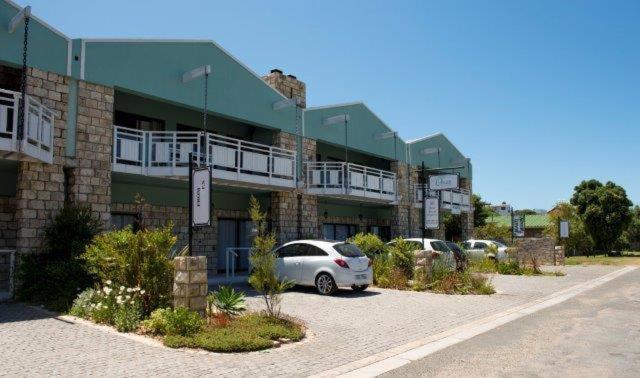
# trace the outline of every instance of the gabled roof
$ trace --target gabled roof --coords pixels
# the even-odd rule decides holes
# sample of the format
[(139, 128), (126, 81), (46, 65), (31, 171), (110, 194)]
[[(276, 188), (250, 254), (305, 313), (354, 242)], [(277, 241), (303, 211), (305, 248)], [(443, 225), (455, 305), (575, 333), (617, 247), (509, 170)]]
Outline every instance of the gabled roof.
[(345, 146), (345, 132), (344, 125), (338, 124), (326, 126), (322, 124), (323, 120), (330, 117), (344, 114), (349, 116), (347, 135), (347, 144), (350, 149), (357, 150), (369, 154), (393, 160), (405, 161), (405, 141), (397, 135), (384, 139), (379, 138), (381, 133), (394, 132), (391, 128), (363, 102), (353, 102), (347, 103), (307, 108), (304, 112), (303, 132), (305, 137), (311, 138), (335, 145)]
[(185, 83), (181, 82), (182, 74), (202, 65), (210, 65), (212, 69), (208, 84), (209, 111), (227, 117), (263, 126), (280, 129), (290, 132), (295, 132), (295, 110), (291, 108), (275, 111), (272, 107), (273, 102), (283, 99), (283, 95), (268, 85), (255, 73), (213, 41), (205, 40), (104, 39), (80, 39), (80, 69), (73, 71), (78, 73), (80, 79), (114, 87), (141, 95), (151, 96), (173, 103), (198, 109), (202, 108), (204, 89), (204, 77)]
[[(409, 162), (414, 165), (420, 165), (424, 161), (426, 166), (430, 168), (443, 167), (463, 166), (465, 168), (454, 170), (467, 179), (472, 177), (472, 167), (470, 162), (450, 140), (442, 133), (437, 133), (428, 136), (412, 140), (407, 142), (408, 158)], [(425, 154), (424, 149), (433, 149), (438, 147), (440, 153), (436, 152)]]

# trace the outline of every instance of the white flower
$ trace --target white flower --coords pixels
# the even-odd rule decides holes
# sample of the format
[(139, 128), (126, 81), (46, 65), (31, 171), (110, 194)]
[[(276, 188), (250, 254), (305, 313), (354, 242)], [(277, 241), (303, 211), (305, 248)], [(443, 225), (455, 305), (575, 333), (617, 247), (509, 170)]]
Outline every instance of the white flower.
[(140, 294), (143, 295), (145, 292), (145, 290), (140, 290)]
[(131, 296), (130, 295), (126, 295), (125, 299), (126, 297), (126, 301), (127, 300), (131, 299)]
[(127, 288), (126, 291), (129, 293), (133, 292), (135, 290), (131, 288)]
[(105, 285), (111, 285), (112, 283), (112, 281), (111, 280), (107, 280), (105, 283), (107, 284)]
[(103, 289), (104, 293), (108, 295), (111, 293), (112, 289), (107, 286), (106, 285)]

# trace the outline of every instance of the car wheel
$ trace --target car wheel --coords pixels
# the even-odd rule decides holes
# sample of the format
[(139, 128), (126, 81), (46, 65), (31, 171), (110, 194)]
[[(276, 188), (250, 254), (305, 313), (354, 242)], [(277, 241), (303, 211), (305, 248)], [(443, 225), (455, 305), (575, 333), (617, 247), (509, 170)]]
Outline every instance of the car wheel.
[(315, 285), (319, 293), (323, 295), (331, 295), (337, 291), (337, 287), (333, 278), (328, 273), (322, 273), (317, 276), (315, 281)]
[(351, 286), (352, 290), (356, 292), (360, 292), (366, 290), (368, 287), (368, 285), (364, 284), (366, 285), (353, 285)]

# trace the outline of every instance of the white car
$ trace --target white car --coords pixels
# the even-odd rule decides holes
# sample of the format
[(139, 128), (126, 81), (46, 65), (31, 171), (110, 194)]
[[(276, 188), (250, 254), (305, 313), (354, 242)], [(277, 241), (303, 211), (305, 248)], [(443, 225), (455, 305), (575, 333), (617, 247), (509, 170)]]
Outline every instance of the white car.
[(350, 287), (355, 291), (365, 290), (373, 281), (372, 262), (356, 245), (345, 242), (314, 240), (300, 240), (287, 243), (275, 250), (276, 258), (276, 267), (279, 279), (288, 279), (299, 285), (315, 286), (320, 294), (327, 295), (335, 293), (339, 287)]
[[(451, 268), (456, 268), (456, 262), (454, 254), (444, 241), (438, 239), (422, 238), (405, 238), (404, 241), (409, 242), (416, 244), (416, 250), (435, 251), (440, 253), (441, 255), (440, 259), (448, 266)], [(394, 240), (386, 244), (391, 246), (394, 244)]]
[(497, 261), (501, 261), (507, 259), (507, 246), (497, 241), (491, 240), (487, 240), (471, 239), (462, 243), (462, 248), (467, 254), (469, 258), (474, 259), (480, 259), (485, 257), (485, 249), (490, 245), (494, 245), (498, 248), (498, 252), (495, 257)]

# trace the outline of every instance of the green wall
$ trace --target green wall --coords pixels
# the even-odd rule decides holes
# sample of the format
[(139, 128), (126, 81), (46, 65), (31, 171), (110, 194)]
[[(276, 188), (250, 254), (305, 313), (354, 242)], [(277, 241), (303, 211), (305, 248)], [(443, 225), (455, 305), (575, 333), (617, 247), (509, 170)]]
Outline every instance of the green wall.
[(136, 40), (112, 41), (83, 40), (84, 46), (84, 78), (89, 81), (130, 91), (157, 97), (173, 103), (198, 109), (203, 106), (203, 89), (204, 78), (199, 78), (187, 83), (181, 82), (182, 74), (207, 63), (212, 66), (212, 73), (209, 78), (208, 88), (209, 110), (219, 115), (253, 124), (295, 133), (295, 108), (289, 108), (276, 111), (272, 110), (272, 103), (285, 98), (212, 42), (140, 41)]
[(17, 188), (17, 181), (18, 169), (17, 162), (10, 160), (0, 159), (0, 196), (15, 196)]
[(364, 218), (391, 219), (391, 207), (361, 206), (333, 201), (325, 201), (319, 200), (318, 205), (318, 211), (319, 223), (324, 223), (324, 212), (326, 211), (328, 216), (353, 217), (358, 217), (361, 213)]
[[(117, 111), (122, 111), (165, 121), (166, 130), (176, 130), (178, 124), (199, 128), (201, 128), (203, 120), (202, 112), (146, 98), (122, 91), (115, 91), (114, 108)], [(269, 129), (257, 128), (248, 124), (220, 117), (209, 115), (207, 119), (207, 125), (209, 130), (219, 134), (232, 136), (261, 143), (272, 144), (273, 130)]]
[[(112, 203), (134, 203), (135, 193), (139, 193), (144, 197), (146, 202), (152, 205), (173, 206), (188, 207), (188, 181), (132, 175), (113, 172), (112, 177)], [(218, 186), (214, 186), (213, 199), (215, 208), (227, 210), (246, 210), (249, 205), (250, 196), (254, 194), (260, 201), (264, 211), (270, 204), (270, 194), (262, 191), (255, 191)]]
[[(445, 135), (439, 133), (432, 136), (414, 141), (408, 143), (409, 156), (411, 164), (418, 166), (424, 161), (425, 165), (430, 168), (458, 166), (464, 166), (464, 168), (453, 171), (461, 174), (460, 176), (466, 178), (472, 178), (472, 167), (470, 162), (449, 140)], [(437, 148), (441, 148), (439, 158), (437, 153), (426, 155), (422, 154), (421, 151), (428, 148)]]
[[(70, 40), (48, 28), (42, 23), (32, 17), (29, 24), (29, 34), (28, 65), (43, 70), (65, 75), (67, 74), (68, 56), (68, 48)], [(0, 1), (0, 60), (15, 66), (22, 66), (23, 41), (24, 35), (24, 23), (21, 23), (13, 33), (9, 34), (7, 28), (10, 21), (20, 10), (13, 5), (4, 1)]]
[(337, 124), (326, 126), (322, 126), (322, 119), (343, 114), (348, 114), (350, 118), (347, 129), (347, 143), (350, 149), (357, 150), (367, 154), (377, 156), (385, 159), (405, 161), (405, 142), (399, 137), (380, 140), (374, 138), (378, 134), (391, 131), (367, 106), (361, 103), (348, 104), (306, 109), (304, 113), (304, 136), (334, 145), (345, 146), (345, 124)]
[[(390, 161), (375, 156), (364, 154), (360, 152), (349, 149), (348, 154), (348, 158), (349, 162), (385, 170), (390, 170)], [(334, 159), (344, 160), (345, 154), (344, 147), (341, 147), (320, 142), (317, 142), (317, 152), (320, 156), (320, 161), (327, 161), (329, 156)]]

